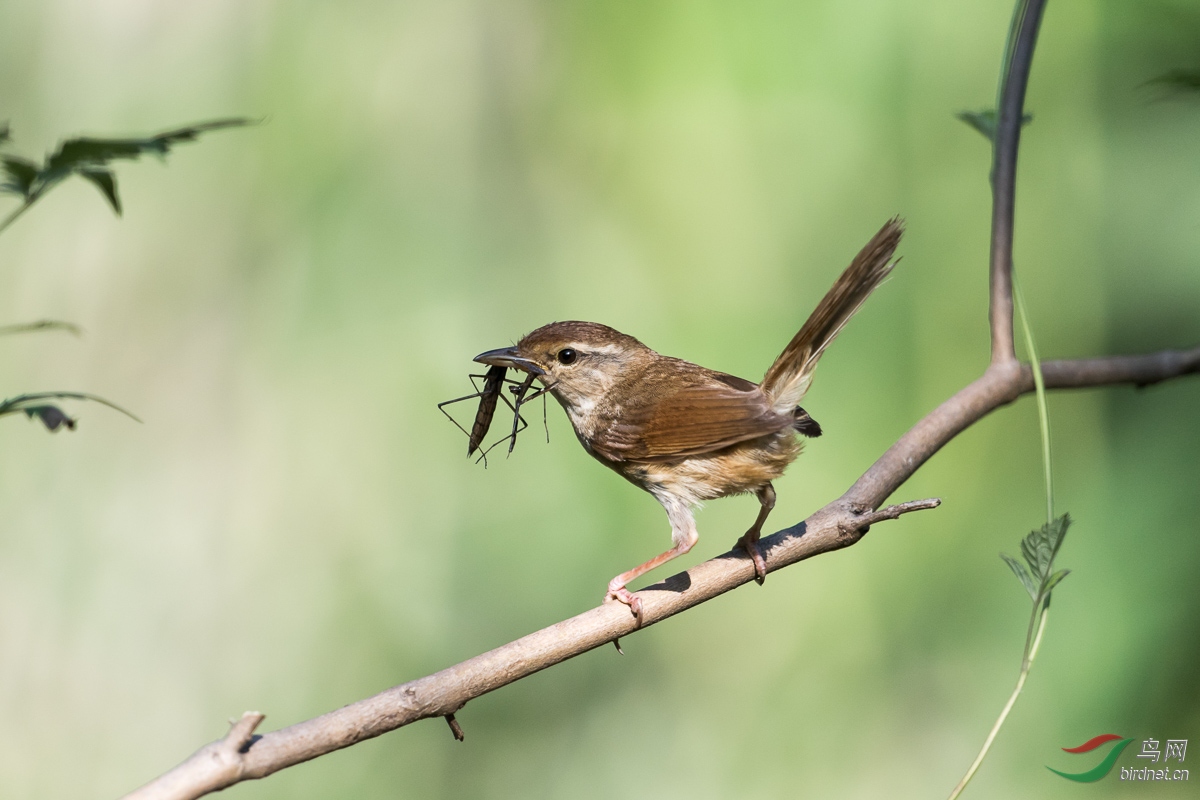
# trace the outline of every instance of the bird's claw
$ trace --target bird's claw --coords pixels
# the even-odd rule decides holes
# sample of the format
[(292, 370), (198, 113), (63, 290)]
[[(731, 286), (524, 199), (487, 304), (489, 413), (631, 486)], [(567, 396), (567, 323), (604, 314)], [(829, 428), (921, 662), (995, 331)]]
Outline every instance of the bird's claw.
[(628, 605), (636, 619), (637, 627), (640, 628), (643, 622), (643, 606), (642, 599), (624, 587), (611, 588), (606, 596), (606, 601), (613, 600)]
[(749, 541), (749, 533), (738, 540), (737, 545), (743, 549), (752, 560), (755, 572), (755, 580), (759, 585), (763, 585), (766, 577), (767, 571), (765, 560), (761, 552), (756, 539), (753, 541)]

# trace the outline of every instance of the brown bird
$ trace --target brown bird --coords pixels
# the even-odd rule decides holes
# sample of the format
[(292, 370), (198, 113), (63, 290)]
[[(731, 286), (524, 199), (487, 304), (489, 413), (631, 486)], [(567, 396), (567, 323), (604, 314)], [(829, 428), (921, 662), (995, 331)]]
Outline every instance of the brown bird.
[(892, 257), (904, 230), (898, 217), (886, 223), (851, 263), (769, 369), (760, 384), (657, 353), (634, 338), (602, 324), (579, 321), (554, 322), (527, 334), (516, 346), (480, 353), (475, 362), (532, 372), (564, 408), (582, 445), (594, 458), (654, 496), (664, 506), (672, 528), (673, 548), (612, 579), (606, 597), (629, 605), (641, 625), (642, 601), (625, 587), (630, 581), (691, 549), (698, 539), (693, 512), (704, 500), (754, 492), (762, 503), (756, 521), (737, 543), (751, 557), (759, 584), (766, 578), (766, 564), (757, 544), (765, 521), (776, 501), (772, 483), (802, 451), (797, 435), (819, 437), (822, 428), (798, 405), (808, 390), (820, 355), (897, 263)]

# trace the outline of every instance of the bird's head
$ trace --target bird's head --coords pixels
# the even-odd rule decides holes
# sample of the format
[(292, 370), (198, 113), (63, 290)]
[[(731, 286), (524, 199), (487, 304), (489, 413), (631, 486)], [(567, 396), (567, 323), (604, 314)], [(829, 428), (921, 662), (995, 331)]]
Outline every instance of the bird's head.
[(516, 369), (535, 374), (570, 411), (589, 412), (602, 399), (618, 380), (642, 359), (655, 356), (652, 351), (636, 339), (607, 326), (596, 323), (579, 321), (564, 321), (549, 324), (527, 334), (515, 346), (485, 352), (473, 359), (479, 363)]

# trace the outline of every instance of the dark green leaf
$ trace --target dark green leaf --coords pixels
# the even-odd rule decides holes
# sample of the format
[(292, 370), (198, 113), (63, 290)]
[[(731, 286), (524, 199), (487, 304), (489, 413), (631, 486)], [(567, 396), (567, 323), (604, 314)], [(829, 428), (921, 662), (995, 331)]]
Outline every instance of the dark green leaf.
[(1045, 528), (1051, 545), (1051, 562), (1056, 557), (1064, 539), (1067, 531), (1072, 522), (1069, 513), (1066, 513), (1056, 519)]
[(80, 169), (79, 173), (82, 177), (96, 185), (109, 202), (118, 216), (122, 214), (122, 210), (115, 182), (115, 178), (110, 170)]
[[(119, 159), (136, 159), (147, 153), (165, 156), (175, 144), (194, 141), (202, 132), (254, 124), (251, 119), (231, 118), (208, 122), (164, 132), (147, 138), (107, 139), (88, 137), (81, 137), (63, 141), (42, 167), (30, 161), (15, 157), (2, 157), (5, 181), (0, 184), (0, 190), (23, 195), (27, 207), (60, 182), (76, 173), (95, 184), (119, 215), (122, 211), (114, 175), (109, 168), (110, 162)], [(23, 208), (2, 223), (5, 228)]]
[(52, 405), (27, 406), (23, 410), (29, 418), (39, 418), (49, 431), (54, 432), (63, 426), (70, 430), (74, 430), (76, 426), (76, 420), (70, 417), (57, 407)]
[(1039, 597), (1048, 599), (1051, 590), (1068, 574), (1069, 570), (1053, 571), (1054, 562), (1071, 522), (1070, 514), (1065, 514), (1030, 533), (1021, 540), (1021, 552), (1028, 566), (1028, 570), (1014, 558), (1001, 554), (1001, 556), (1021, 581), (1033, 600), (1037, 602)]
[(956, 118), (962, 121), (972, 127), (990, 141), (994, 140), (995, 124), (995, 111), (990, 109), (983, 111), (963, 111), (956, 114)]
[(0, 123), (0, 144), (4, 144), (10, 140), (10, 128), (8, 122)]
[(1036, 600), (1037, 596), (1038, 587), (1024, 566), (1017, 560), (1001, 552), (1000, 556), (1010, 567), (1030, 595), (1031, 599)]
[(1021, 543), (1022, 554), (1029, 566), (1032, 577), (1038, 585), (1042, 585), (1049, 578), (1053, 568), (1053, 562), (1061, 545), (1071, 521), (1069, 514), (1065, 514), (1026, 536)]
[(34, 181), (38, 178), (39, 170), (36, 164), (25, 159), (13, 156), (4, 156), (0, 161), (3, 165), (5, 181), (0, 186), (0, 190), (20, 194), (27, 199), (30, 195)]
[(1022, 553), (1036, 583), (1041, 584), (1047, 575), (1047, 569), (1051, 555), (1050, 548), (1044, 534), (1045, 528), (1032, 532), (1022, 540), (1021, 545)]
[[(956, 114), (957, 118), (972, 127), (990, 141), (994, 141), (996, 125), (996, 113), (994, 109), (988, 109), (977, 111), (963, 111)], [(1022, 127), (1031, 123), (1033, 119), (1031, 112), (1022, 115)]]
[(60, 145), (59, 150), (50, 156), (43, 171), (47, 180), (86, 167), (100, 167), (115, 159), (136, 159), (144, 154), (165, 155), (174, 144), (193, 141), (203, 132), (225, 128), (249, 125), (253, 121), (243, 118), (235, 118), (209, 122), (165, 132), (147, 138), (108, 139), (85, 137), (67, 140)]

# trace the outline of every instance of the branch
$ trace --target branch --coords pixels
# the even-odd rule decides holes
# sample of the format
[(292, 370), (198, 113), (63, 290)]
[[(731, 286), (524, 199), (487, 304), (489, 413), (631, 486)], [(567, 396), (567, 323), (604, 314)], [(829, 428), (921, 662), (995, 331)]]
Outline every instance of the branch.
[[(1200, 371), (1200, 347), (1184, 351), (1169, 350), (1147, 355), (1113, 356), (1102, 358), (1042, 362), (1042, 371), (1048, 388), (1081, 388), (1122, 383), (1130, 383), (1140, 388), (1166, 380)], [(1033, 384), (1032, 371), (1027, 365), (1022, 365), (1023, 391), (1030, 391)]]
[[(636, 621), (625, 604), (605, 604), (434, 674), (401, 685), (319, 717), (250, 739), (250, 733), (262, 715), (248, 713), (241, 722), (256, 716), (254, 723), (204, 748), (177, 767), (126, 797), (138, 800), (190, 800), (245, 780), (256, 779), (426, 718), (446, 717), (454, 730), (454, 715), (470, 700), (637, 631)], [(904, 435), (842, 496), (799, 523), (760, 541), (769, 573), (810, 557), (856, 544), (873, 524), (912, 511), (936, 507), (938, 500), (915, 501), (874, 510), (944, 444), (995, 409), (1034, 389), (1030, 367), (1013, 362), (991, 365), (984, 375), (939, 406)], [(1084, 388), (1128, 383), (1142, 386), (1200, 371), (1200, 346), (1187, 351), (1042, 363), (1048, 388)], [(643, 629), (754, 580), (754, 566), (742, 551), (731, 551), (640, 591), (644, 606)]]
[(1013, 292), (1012, 279), (1016, 168), (1026, 90), (1037, 36), (1046, 0), (1028, 0), (1020, 17), (1012, 47), (1002, 87), (995, 132), (992, 179), (993, 205), (990, 262), (990, 292), (989, 315), (991, 326), (992, 363), (1015, 362), (1015, 353), (1013, 331)]
[(243, 779), (244, 752), (257, 738), (252, 733), (265, 717), (262, 713), (247, 711), (240, 720), (231, 720), (231, 729), (225, 737), (201, 748), (186, 761), (171, 771), (161, 776), (152, 783), (126, 796), (130, 799), (143, 800), (162, 797), (199, 797), (226, 787)]

